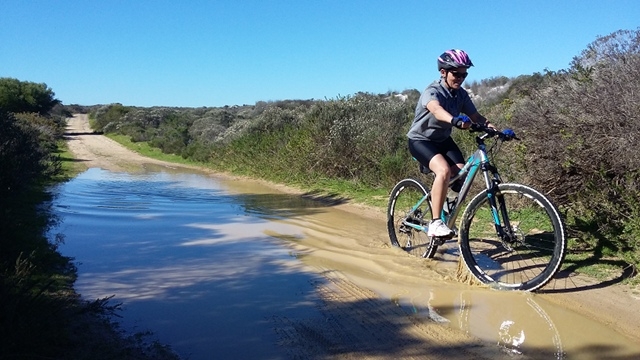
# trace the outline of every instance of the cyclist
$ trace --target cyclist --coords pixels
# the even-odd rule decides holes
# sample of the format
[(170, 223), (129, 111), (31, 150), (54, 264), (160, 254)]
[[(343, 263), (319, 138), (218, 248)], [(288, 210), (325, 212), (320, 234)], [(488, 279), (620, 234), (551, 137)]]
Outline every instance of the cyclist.
[[(446, 50), (437, 60), (440, 79), (435, 81), (426, 88), (421, 95), (416, 107), (414, 120), (407, 134), (410, 154), (436, 175), (431, 189), (433, 218), (428, 226), (428, 236), (443, 237), (451, 237), (454, 233), (439, 217), (446, 197), (449, 179), (463, 167), (465, 161), (461, 151), (451, 137), (452, 126), (462, 129), (468, 129), (472, 121), (476, 123), (483, 124), (493, 127), (483, 116), (478, 113), (467, 92), (461, 85), (468, 74), (467, 69), (474, 65), (465, 51), (457, 49)], [(453, 190), (459, 190), (460, 184), (456, 184), (458, 188)]]

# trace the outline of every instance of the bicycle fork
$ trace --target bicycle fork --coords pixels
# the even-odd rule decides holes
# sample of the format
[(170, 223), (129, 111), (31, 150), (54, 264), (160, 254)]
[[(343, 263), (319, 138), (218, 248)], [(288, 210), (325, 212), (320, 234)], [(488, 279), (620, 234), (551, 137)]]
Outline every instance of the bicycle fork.
[[(516, 241), (516, 236), (514, 230), (511, 226), (508, 215), (506, 202), (498, 186), (502, 182), (496, 168), (487, 164), (483, 168), (485, 171), (485, 180), (487, 183), (487, 196), (491, 209), (491, 213), (496, 231), (501, 243), (507, 251), (511, 251), (514, 249), (510, 246)], [(491, 172), (492, 177), (490, 180), (487, 172)]]

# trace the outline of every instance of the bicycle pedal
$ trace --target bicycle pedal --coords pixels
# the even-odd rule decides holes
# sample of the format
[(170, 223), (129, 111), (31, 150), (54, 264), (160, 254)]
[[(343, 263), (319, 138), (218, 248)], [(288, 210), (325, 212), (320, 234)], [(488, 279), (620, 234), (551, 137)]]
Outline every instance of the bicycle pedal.
[(432, 237), (432, 239), (435, 245), (439, 246), (444, 244), (447, 240), (450, 240), (454, 238), (456, 236), (453, 233), (447, 236), (436, 237)]

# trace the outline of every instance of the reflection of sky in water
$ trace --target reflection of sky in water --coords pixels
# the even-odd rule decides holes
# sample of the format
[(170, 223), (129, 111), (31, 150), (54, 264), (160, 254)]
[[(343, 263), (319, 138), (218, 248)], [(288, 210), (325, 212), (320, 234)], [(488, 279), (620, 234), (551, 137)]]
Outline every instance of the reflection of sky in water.
[[(153, 330), (160, 340), (169, 344), (183, 355), (194, 359), (218, 357), (225, 358), (278, 358), (283, 350), (276, 346), (277, 339), (268, 320), (269, 316), (286, 314), (290, 316), (313, 308), (312, 281), (315, 276), (305, 271), (291, 253), (270, 235), (299, 238), (303, 235), (298, 227), (266, 220), (288, 212), (287, 197), (262, 196), (267, 203), (281, 205), (269, 214), (255, 210), (262, 208), (260, 195), (230, 195), (225, 193), (213, 179), (198, 175), (157, 173), (142, 175), (132, 175), (91, 169), (60, 187), (56, 204), (63, 221), (57, 231), (63, 233), (66, 239), (61, 249), (64, 254), (75, 258), (79, 268), (78, 291), (88, 299), (116, 295), (115, 300), (124, 303), (124, 325)], [(238, 199), (251, 200), (243, 203)]]

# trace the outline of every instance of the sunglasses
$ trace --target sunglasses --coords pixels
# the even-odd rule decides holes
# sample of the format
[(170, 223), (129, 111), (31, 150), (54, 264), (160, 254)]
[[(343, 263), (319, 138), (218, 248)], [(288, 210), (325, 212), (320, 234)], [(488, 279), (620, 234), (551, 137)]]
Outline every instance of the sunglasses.
[(459, 78), (464, 79), (468, 76), (468, 73), (464, 72), (465, 73), (459, 72), (449, 71), (455, 78)]

